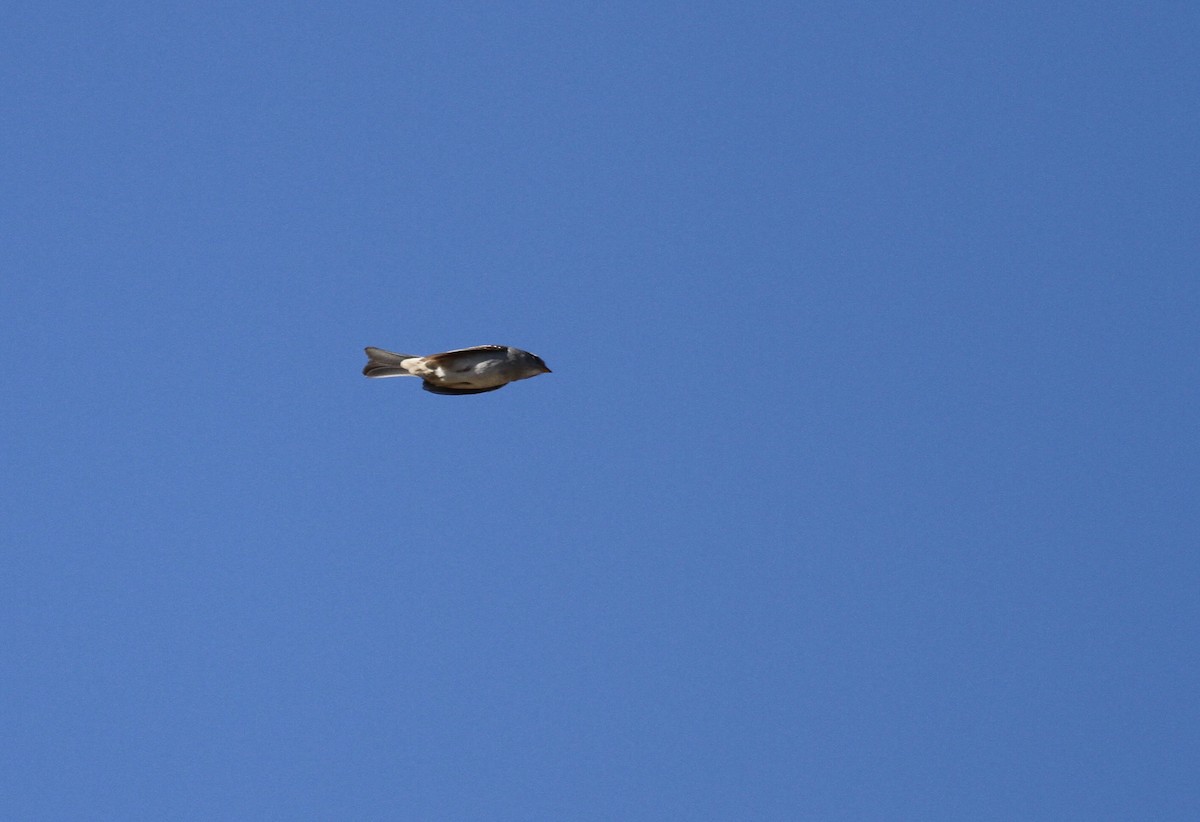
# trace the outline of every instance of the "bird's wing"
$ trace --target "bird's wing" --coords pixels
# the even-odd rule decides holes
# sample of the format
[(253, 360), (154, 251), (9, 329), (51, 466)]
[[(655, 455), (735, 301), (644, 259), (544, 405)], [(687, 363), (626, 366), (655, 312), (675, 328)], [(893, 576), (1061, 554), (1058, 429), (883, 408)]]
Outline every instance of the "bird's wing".
[(448, 395), (462, 395), (483, 393), (496, 390), (503, 388), (505, 384), (484, 388), (473, 389), (455, 388), (441, 386), (425, 381), (423, 385), (424, 390), (437, 394)]
[[(507, 354), (509, 347), (498, 345), (482, 345), (467, 348), (452, 350), (431, 355), (425, 358), (427, 363), (434, 364), (444, 364), (448, 361), (455, 359), (462, 355), (474, 355)], [(479, 357), (479, 359), (486, 359), (489, 357)]]

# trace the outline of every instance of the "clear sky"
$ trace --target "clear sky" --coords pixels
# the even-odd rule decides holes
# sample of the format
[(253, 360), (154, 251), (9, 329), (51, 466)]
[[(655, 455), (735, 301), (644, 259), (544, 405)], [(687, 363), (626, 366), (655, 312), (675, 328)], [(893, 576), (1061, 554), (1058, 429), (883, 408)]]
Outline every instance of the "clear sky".
[[(0, 440), (2, 447), (0, 618), (0, 818), (17, 820), (1192, 820), (1200, 818), (1200, 15), (1194, 2), (613, 2), (38, 2), (0, 9)], [(425, 354), (488, 342), (537, 352), (555, 373), (479, 396), (435, 397), (413, 380), (364, 380), (364, 345)]]

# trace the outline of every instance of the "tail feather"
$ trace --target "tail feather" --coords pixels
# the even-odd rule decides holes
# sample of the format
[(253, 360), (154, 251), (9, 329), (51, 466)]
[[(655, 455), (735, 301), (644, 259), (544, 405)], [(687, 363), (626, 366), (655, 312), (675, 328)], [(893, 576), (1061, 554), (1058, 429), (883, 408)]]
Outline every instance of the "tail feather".
[(378, 378), (404, 376), (415, 376), (402, 365), (403, 360), (411, 359), (414, 355), (396, 353), (373, 347), (367, 347), (365, 351), (368, 357), (368, 362), (363, 369), (363, 375), (372, 378)]

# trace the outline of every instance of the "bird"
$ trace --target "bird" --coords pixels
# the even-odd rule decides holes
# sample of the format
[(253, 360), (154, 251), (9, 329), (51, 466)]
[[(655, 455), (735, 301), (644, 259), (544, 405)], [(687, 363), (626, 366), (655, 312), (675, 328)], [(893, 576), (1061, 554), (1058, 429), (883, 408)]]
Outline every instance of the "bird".
[(423, 379), (423, 390), (442, 395), (463, 395), (484, 393), (497, 390), (514, 381), (531, 378), (551, 371), (540, 357), (520, 349), (499, 345), (481, 345), (425, 356), (396, 353), (373, 347), (364, 348), (369, 360), (362, 372), (368, 378), (415, 376)]

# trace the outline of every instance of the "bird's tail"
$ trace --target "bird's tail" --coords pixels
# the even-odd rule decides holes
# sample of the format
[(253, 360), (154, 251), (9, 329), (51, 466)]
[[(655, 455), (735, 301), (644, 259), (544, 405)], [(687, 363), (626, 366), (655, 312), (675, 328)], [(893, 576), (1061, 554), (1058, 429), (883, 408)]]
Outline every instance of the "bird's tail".
[(394, 353), (373, 347), (367, 347), (365, 351), (368, 357), (368, 362), (363, 369), (363, 374), (370, 378), (378, 378), (404, 376), (416, 376), (403, 366), (403, 361), (414, 357), (414, 355)]

